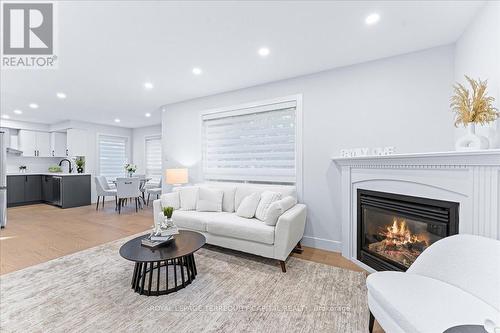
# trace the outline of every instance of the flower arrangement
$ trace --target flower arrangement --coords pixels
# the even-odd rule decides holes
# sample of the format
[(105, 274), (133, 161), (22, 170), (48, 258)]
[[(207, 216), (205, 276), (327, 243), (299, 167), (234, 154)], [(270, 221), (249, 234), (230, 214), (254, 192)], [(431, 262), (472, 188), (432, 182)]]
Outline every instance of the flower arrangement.
[(497, 108), (493, 107), (493, 103), (495, 98), (487, 95), (487, 81), (475, 80), (465, 75), (466, 79), (472, 88), (472, 93), (460, 83), (454, 84), (454, 94), (450, 99), (450, 106), (455, 114), (455, 126), (457, 127), (461, 124), (465, 126), (478, 123), (482, 125), (496, 120), (500, 115)]
[(126, 171), (127, 171), (129, 175), (133, 175), (133, 173), (135, 173), (137, 169), (137, 166), (129, 163), (126, 163), (124, 167)]

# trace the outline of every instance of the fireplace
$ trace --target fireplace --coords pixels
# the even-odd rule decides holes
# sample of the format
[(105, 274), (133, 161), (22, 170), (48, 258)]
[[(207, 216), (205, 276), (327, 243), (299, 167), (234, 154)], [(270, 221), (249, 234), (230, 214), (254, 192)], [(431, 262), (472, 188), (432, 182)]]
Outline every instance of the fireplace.
[(358, 189), (357, 194), (358, 201), (357, 256), (358, 260), (377, 270), (392, 270), (405, 271), (425, 249), (435, 242), (444, 237), (458, 233), (458, 215), (459, 203), (453, 202), (381, 192)]

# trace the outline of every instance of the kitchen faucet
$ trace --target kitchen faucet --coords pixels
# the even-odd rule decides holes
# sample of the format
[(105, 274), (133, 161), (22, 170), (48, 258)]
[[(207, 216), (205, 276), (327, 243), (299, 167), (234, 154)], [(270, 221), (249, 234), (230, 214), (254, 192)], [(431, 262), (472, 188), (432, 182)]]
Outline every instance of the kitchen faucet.
[(62, 162), (67, 161), (69, 165), (69, 173), (72, 173), (73, 168), (72, 167), (71, 161), (70, 160), (65, 158), (66, 159), (62, 159), (59, 163), (59, 166), (63, 165), (62, 164)]

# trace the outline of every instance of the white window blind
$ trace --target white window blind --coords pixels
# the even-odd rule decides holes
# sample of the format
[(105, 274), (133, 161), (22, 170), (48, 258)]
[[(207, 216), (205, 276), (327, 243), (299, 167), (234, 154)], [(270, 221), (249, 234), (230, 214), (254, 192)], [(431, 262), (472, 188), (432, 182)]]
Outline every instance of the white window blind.
[(286, 183), (296, 183), (296, 102), (285, 102), (251, 108), (234, 110), (221, 113), (208, 114), (203, 116), (203, 168), (204, 178), (208, 180), (215, 180)]
[(145, 152), (146, 150), (146, 176), (152, 178), (151, 182), (158, 183), (161, 177), (162, 171), (162, 164), (161, 166), (162, 157), (161, 136), (156, 136), (154, 137), (150, 137), (146, 138), (145, 143), (146, 147)]
[(127, 137), (120, 137), (100, 135), (98, 144), (99, 148), (99, 171), (102, 176), (112, 179), (127, 176), (124, 167), (128, 160), (127, 147)]

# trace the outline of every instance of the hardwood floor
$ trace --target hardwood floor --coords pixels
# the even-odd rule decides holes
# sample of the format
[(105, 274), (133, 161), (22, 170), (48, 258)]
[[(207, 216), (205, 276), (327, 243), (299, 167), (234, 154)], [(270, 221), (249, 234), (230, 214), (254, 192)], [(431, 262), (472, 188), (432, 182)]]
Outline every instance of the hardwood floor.
[[(149, 230), (151, 228), (153, 215), (151, 206), (135, 213), (135, 205), (129, 205), (125, 207), (120, 215), (114, 210), (114, 202), (106, 202), (104, 210), (95, 211), (95, 205), (66, 209), (62, 209), (43, 204), (8, 208), (8, 226), (0, 231), (0, 275), (44, 262), (134, 234)], [(343, 268), (362, 272), (363, 270), (337, 253), (307, 247), (303, 247), (304, 251), (300, 254), (292, 253), (293, 256), (307, 260)], [(376, 323), (374, 332), (383, 333), (382, 329)]]

